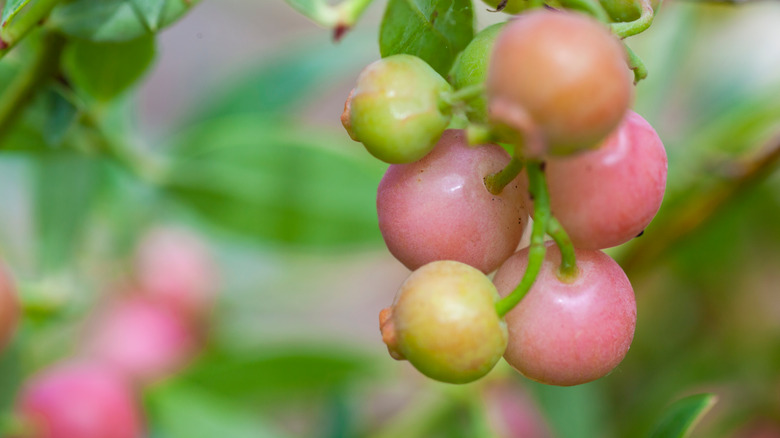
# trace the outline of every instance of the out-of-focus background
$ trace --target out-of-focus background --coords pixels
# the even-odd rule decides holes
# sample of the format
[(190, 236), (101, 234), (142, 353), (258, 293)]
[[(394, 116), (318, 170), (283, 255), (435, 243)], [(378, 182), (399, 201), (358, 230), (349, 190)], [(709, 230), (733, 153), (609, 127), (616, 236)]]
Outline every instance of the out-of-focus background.
[[(376, 225), (375, 190), (385, 168), (347, 137), (338, 119), (360, 69), (378, 57), (377, 32), (385, 2), (376, 0), (359, 24), (338, 43), (281, 1), (206, 0), (158, 37), (156, 60), (138, 87), (104, 110), (127, 156), (159, 157), (176, 175), (162, 187), (156, 185), (156, 162), (130, 158), (134, 170), (109, 165), (92, 176), (90, 164), (76, 163), (79, 175), (65, 178), (68, 184), (46, 186), (57, 174), (22, 152), (0, 155), (0, 249), (6, 264), (24, 288), (26, 319), (13, 345), (0, 362), (0, 399), (8, 400), (30, 374), (79, 350), (85, 319), (104, 295), (114, 293), (133, 272), (133, 254), (148, 231), (162, 226), (186, 229), (206, 244), (218, 271), (218, 296), (202, 352), (187, 368), (143, 390), (150, 436), (159, 437), (626, 437), (645, 436), (666, 404), (688, 394), (714, 392), (720, 399), (692, 436), (757, 438), (780, 437), (780, 179), (766, 155), (780, 149), (780, 3), (763, 2), (729, 5), (692, 1), (664, 3), (651, 29), (628, 43), (647, 65), (650, 77), (639, 84), (635, 107), (659, 132), (670, 158), (667, 198), (656, 220), (641, 238), (609, 252), (627, 271), (637, 295), (638, 321), (634, 343), (623, 363), (610, 375), (595, 382), (568, 389), (531, 383), (501, 363), (486, 380), (463, 386), (442, 385), (421, 377), (408, 363), (391, 360), (378, 332), (378, 312), (389, 304), (408, 271), (386, 251)], [(479, 29), (507, 18), (477, 3)]]

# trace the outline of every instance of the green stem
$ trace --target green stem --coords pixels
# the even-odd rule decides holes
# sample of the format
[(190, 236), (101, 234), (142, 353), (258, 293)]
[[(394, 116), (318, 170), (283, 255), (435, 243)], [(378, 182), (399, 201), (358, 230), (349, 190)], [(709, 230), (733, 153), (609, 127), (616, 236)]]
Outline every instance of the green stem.
[(523, 168), (523, 161), (515, 156), (513, 156), (507, 166), (501, 170), (495, 173), (489, 175), (484, 178), (484, 183), (487, 189), (491, 194), (498, 195), (501, 193), (505, 186), (509, 184), (513, 180), (514, 180)]
[(60, 59), (65, 43), (65, 38), (56, 33), (47, 33), (44, 37), (42, 48), (29, 66), (18, 74), (0, 97), (0, 139), (10, 131), (10, 127), (23, 112), (24, 108), (31, 102), (35, 94), (41, 86), (58, 72)]
[(33, 0), (19, 16), (15, 17), (0, 30), (0, 60), (7, 53), (30, 31), (37, 26), (49, 15), (51, 11), (61, 0)]
[(480, 83), (478, 84), (470, 85), (455, 91), (442, 93), (440, 97), (442, 103), (448, 107), (454, 106), (460, 103), (467, 102), (484, 95), (485, 89), (484, 83)]
[(494, 137), (492, 129), (488, 125), (474, 124), (469, 124), (466, 128), (467, 142), (471, 145), (476, 145), (490, 143), (494, 141)]
[(608, 14), (602, 5), (597, 0), (561, 0), (560, 3), (567, 8), (578, 10), (588, 14), (592, 16), (603, 23), (609, 23), (610, 19)]
[(627, 52), (628, 56), (628, 63), (629, 67), (634, 73), (634, 84), (636, 85), (639, 81), (644, 79), (647, 77), (648, 71), (645, 65), (639, 56), (624, 42), (624, 46)]
[(558, 277), (561, 281), (568, 282), (572, 281), (577, 277), (579, 270), (576, 264), (576, 257), (574, 247), (568, 235), (558, 220), (554, 217), (550, 217), (548, 224), (547, 232), (555, 242), (561, 253), (561, 265), (559, 268)]
[(342, 20), (342, 24), (348, 25), (350, 27), (355, 24), (367, 7), (371, 4), (373, 0), (346, 0), (339, 4), (338, 7)]
[(610, 25), (613, 33), (617, 36), (622, 39), (638, 34), (649, 28), (653, 21), (654, 17), (654, 12), (650, 0), (639, 0), (642, 10), (640, 17), (636, 20), (629, 22), (625, 22), (613, 23)]
[(534, 220), (526, 270), (518, 286), (508, 295), (496, 303), (496, 310), (499, 316), (503, 317), (517, 305), (532, 287), (541, 268), (546, 254), (546, 249), (544, 238), (551, 215), (550, 210), (549, 197), (544, 176), (543, 163), (530, 160), (527, 164), (527, 170), (531, 192), (534, 198)]
[(82, 109), (82, 123), (94, 133), (100, 151), (113, 159), (132, 173), (141, 179), (153, 185), (164, 185), (168, 174), (166, 166), (152, 157), (139, 151), (121, 140), (111, 137), (102, 126), (97, 116), (85, 109)]

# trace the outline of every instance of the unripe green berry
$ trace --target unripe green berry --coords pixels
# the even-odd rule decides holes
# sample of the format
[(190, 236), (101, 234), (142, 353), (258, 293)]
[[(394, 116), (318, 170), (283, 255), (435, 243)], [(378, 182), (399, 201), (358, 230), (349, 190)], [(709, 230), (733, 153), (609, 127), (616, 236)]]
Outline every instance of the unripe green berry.
[(347, 106), (349, 115), (345, 126), (352, 137), (363, 143), (368, 152), (383, 161), (394, 164), (414, 162), (427, 154), (434, 146), (452, 118), (449, 109), (441, 104), (441, 94), (452, 90), (451, 86), (423, 60), (412, 55), (398, 54), (372, 63), (362, 71)]
[[(529, 7), (529, 0), (508, 0), (506, 4), (500, 11), (509, 14), (517, 14), (525, 10)], [(483, 0), (484, 3), (494, 8), (498, 8), (498, 6), (501, 2), (501, 0)]]
[[(599, 0), (599, 1), (610, 17), (617, 22), (630, 22), (640, 18), (642, 11), (642, 5), (641, 0)], [(651, 0), (651, 6), (656, 12), (661, 1), (657, 0)]]
[(503, 354), (507, 344), (507, 333), (506, 322), (496, 314), (495, 304), (499, 296), (492, 282), (480, 271), (463, 263), (451, 261), (437, 261), (428, 264), (413, 272), (402, 285), (391, 308), (385, 310), (379, 315), (383, 338), (392, 356), (397, 359), (406, 359), (422, 373), (433, 379), (449, 383), (468, 383), (486, 375), (494, 366)]
[[(451, 81), (455, 89), (460, 89), (465, 87), (484, 83), (487, 77), (487, 69), (495, 40), (505, 23), (498, 23), (486, 28), (478, 33), (458, 57), (450, 73)], [(485, 96), (470, 100), (467, 115), (470, 121), (478, 123), (487, 123), (487, 104)]]
[(618, 22), (628, 22), (633, 21), (639, 18), (641, 14), (641, 8), (640, 3), (636, 0), (600, 0), (601, 4), (612, 19)]

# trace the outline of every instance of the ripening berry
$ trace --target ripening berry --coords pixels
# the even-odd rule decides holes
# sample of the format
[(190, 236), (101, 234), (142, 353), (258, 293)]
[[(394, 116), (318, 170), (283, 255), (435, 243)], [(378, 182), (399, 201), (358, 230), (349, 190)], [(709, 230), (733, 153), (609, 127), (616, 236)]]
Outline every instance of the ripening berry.
[(495, 304), (499, 298), (495, 288), (488, 278), (478, 270), (462, 263), (451, 261), (437, 261), (424, 266), (412, 273), (399, 289), (392, 307), (383, 311), (380, 317), (382, 335), (392, 356), (397, 359), (406, 359), (422, 373), (433, 379), (450, 383), (466, 383), (477, 379), (488, 373), (502, 356), (507, 343), (506, 324), (496, 313)]
[(159, 306), (150, 301), (137, 298), (129, 298), (111, 303), (107, 308), (101, 309), (95, 321), (88, 326), (89, 330), (83, 346), (84, 354), (93, 360), (110, 366), (135, 382), (148, 383), (167, 377), (187, 366), (197, 351), (198, 343), (196, 334), (181, 316), (167, 308)]
[(451, 116), (449, 109), (442, 105), (441, 94), (452, 90), (451, 86), (423, 60), (412, 55), (399, 54), (382, 59), (371, 64), (362, 71), (345, 109), (350, 114), (345, 126), (351, 137), (363, 143), (367, 150), (378, 159), (390, 163), (410, 163), (423, 157), (435, 146), (436, 142), (449, 123)]
[[(601, 251), (576, 250), (579, 274), (573, 281), (564, 282), (557, 275), (561, 254), (555, 244), (549, 244), (542, 268), (532, 288), (516, 307), (505, 316), (509, 334), (509, 339), (505, 356), (507, 362), (528, 378), (546, 384), (568, 386), (590, 382), (606, 375), (622, 361), (632, 342), (636, 321), (636, 305), (633, 290), (624, 272), (617, 263)], [(525, 272), (528, 261), (528, 249), (523, 249), (507, 260), (495, 275), (494, 282), (500, 294), (505, 297), (516, 287)]]
[(497, 38), (488, 70), (487, 89), (490, 118), (500, 131), (516, 132), (516, 138), (542, 138), (544, 150), (530, 149), (525, 152), (530, 156), (547, 155), (566, 155), (596, 146), (619, 124), (631, 102), (633, 93), (632, 75), (626, 64), (626, 54), (620, 42), (605, 26), (593, 19), (577, 13), (537, 10), (522, 15), (507, 24)]
[(200, 238), (184, 230), (173, 228), (157, 228), (145, 235), (138, 247), (135, 257), (136, 280), (139, 291), (147, 298), (156, 303), (195, 321), (200, 320), (207, 316), (213, 309), (217, 290), (217, 270), (208, 248)]
[[(461, 89), (466, 87), (484, 83), (486, 79), (489, 60), (495, 40), (505, 23), (499, 23), (486, 28), (478, 33), (469, 44), (459, 55), (450, 73), (451, 81), (455, 89)], [(469, 101), (466, 114), (470, 121), (478, 123), (487, 123), (487, 105), (486, 98), (482, 96)]]
[(622, 244), (636, 237), (652, 220), (660, 207), (665, 191), (667, 171), (667, 157), (663, 144), (651, 125), (635, 112), (629, 111), (621, 124), (598, 149), (573, 156), (547, 160), (546, 172), (552, 212), (568, 233), (575, 247), (585, 249), (602, 249)]
[(516, 249), (528, 219), (524, 203), (524, 193), (516, 179), (507, 185), (500, 195), (493, 195), (485, 188), (484, 177), (504, 168), (510, 161), (509, 155), (498, 145), (468, 146), (463, 130), (446, 130), (434, 150), (419, 162), (390, 166), (379, 184), (377, 202), (379, 227), (390, 252), (409, 269), (414, 270), (430, 262), (438, 260), (453, 260), (468, 264), (486, 273), (492, 272)]
[(121, 376), (105, 367), (95, 364), (60, 364), (32, 377), (23, 387), (16, 407), (17, 413), (25, 424), (29, 424), (32, 432), (24, 438), (142, 438), (144, 435), (140, 408), (130, 387)]
[(0, 265), (0, 353), (7, 346), (11, 339), (19, 322), (20, 312), (20, 306), (12, 279), (4, 268)]

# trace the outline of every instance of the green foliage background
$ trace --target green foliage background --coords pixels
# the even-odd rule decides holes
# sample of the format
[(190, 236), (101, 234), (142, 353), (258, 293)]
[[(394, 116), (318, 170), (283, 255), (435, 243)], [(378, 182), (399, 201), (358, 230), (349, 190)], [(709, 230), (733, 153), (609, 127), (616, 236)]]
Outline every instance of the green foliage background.
[[(780, 180), (772, 166), (757, 170), (745, 165), (780, 147), (780, 27), (780, 4), (728, 6), (689, 2), (664, 4), (651, 29), (628, 43), (645, 60), (651, 75), (639, 85), (635, 108), (654, 125), (667, 146), (670, 162), (669, 185), (664, 207), (643, 237), (610, 252), (625, 268), (636, 290), (639, 316), (635, 341), (624, 363), (607, 378), (574, 388), (555, 388), (528, 382), (501, 364), (486, 382), (454, 388), (425, 380), (384, 352), (375, 316), (391, 299), (407, 272), (385, 252), (376, 224), (375, 191), (384, 168), (338, 127), (340, 107), (361, 67), (398, 46), (430, 53), (430, 62), (444, 74), (474, 32), (463, 27), (438, 29), (434, 41), (418, 40), (387, 23), (379, 25), (385, 2), (376, 2), (362, 22), (338, 44), (279, 2), (205, 1), (167, 31), (163, 30), (190, 8), (184, 1), (70, 0), (57, 7), (45, 26), (65, 36), (61, 67), (65, 81), (45, 82), (0, 136), (0, 255), (23, 286), (26, 320), (13, 346), (0, 356), (0, 409), (8, 411), (19, 385), (32, 373), (69, 355), (78, 342), (81, 321), (108, 284), (128, 269), (128, 257), (139, 235), (152, 224), (177, 223), (198, 230), (213, 246), (222, 270), (223, 288), (207, 350), (189, 370), (143, 393), (151, 436), (172, 438), (223, 437), (503, 437), (490, 427), (486, 387), (498, 383), (528, 396), (556, 438), (648, 437), (666, 405), (693, 393), (715, 393), (719, 401), (691, 436), (726, 438), (761, 423), (780, 431)], [(505, 18), (464, 2), (389, 1), (391, 14), (406, 23), (414, 7), (470, 26), (476, 13), (477, 30)], [(232, 64), (197, 72), (216, 52), (198, 47), (201, 32), (208, 38), (235, 25), (245, 30), (248, 15), (270, 30), (242, 33), (239, 45), (263, 44), (263, 50), (238, 50)], [(44, 41), (41, 32), (33, 32), (0, 62), (0, 98), (23, 73)], [(6, 0), (3, 19), (23, 18), (25, 1)], [(155, 107), (161, 90), (178, 102), (173, 116)], [(706, 400), (689, 398), (680, 415), (688, 420)], [(193, 70), (167, 69), (184, 59)], [(199, 84), (179, 92), (176, 83)], [(447, 44), (447, 50), (432, 50), (433, 44)], [(405, 30), (427, 27), (423, 20)]]

